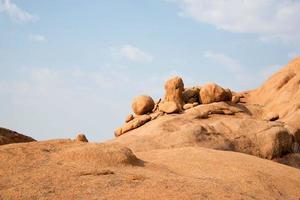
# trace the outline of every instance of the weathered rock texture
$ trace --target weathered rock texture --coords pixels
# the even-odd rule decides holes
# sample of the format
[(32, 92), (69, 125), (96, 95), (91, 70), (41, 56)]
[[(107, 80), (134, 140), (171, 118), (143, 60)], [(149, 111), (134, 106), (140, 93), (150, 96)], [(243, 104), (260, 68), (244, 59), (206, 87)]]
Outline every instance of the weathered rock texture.
[(151, 200), (155, 199), (160, 200), (171, 199), (178, 200), (187, 199), (191, 200), (208, 199), (243, 199), (247, 200), (260, 199), (272, 200), (277, 199), (298, 199), (299, 195), (300, 175), (300, 170), (283, 165), (244, 154), (226, 151), (219, 151), (196, 147), (186, 147), (148, 151), (134, 153), (128, 148), (113, 144), (99, 144), (76, 142), (68, 140), (50, 141), (6, 145), (0, 146), (0, 199), (7, 200), (13, 200), (20, 199), (24, 200), (41, 199), (49, 200), (70, 199), (74, 200), (85, 199), (120, 199), (125, 200), (140, 199)]

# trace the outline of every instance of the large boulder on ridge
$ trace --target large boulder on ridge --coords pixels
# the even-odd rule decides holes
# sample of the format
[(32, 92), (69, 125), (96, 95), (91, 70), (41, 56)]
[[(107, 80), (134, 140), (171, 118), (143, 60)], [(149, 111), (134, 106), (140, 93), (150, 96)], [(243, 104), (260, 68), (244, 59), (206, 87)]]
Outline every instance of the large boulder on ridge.
[(168, 80), (165, 84), (165, 96), (164, 101), (172, 101), (176, 103), (177, 107), (181, 110), (184, 103), (182, 94), (184, 89), (184, 85), (183, 81), (179, 76), (172, 78)]
[(226, 101), (230, 100), (228, 98), (229, 95), (228, 94), (229, 91), (226, 91), (225, 89), (218, 85), (214, 83), (209, 83), (201, 87), (201, 89), (199, 95), (201, 103), (206, 104), (212, 103), (215, 102)]
[(150, 96), (142, 95), (134, 98), (132, 102), (132, 110), (133, 110), (135, 114), (140, 115), (146, 114), (150, 112), (151, 112), (154, 107), (155, 104), (153, 100)]

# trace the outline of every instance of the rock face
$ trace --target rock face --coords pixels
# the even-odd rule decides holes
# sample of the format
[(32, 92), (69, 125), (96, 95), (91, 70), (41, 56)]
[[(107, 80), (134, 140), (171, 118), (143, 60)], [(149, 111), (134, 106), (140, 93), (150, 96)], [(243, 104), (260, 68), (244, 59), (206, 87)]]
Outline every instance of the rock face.
[(181, 110), (183, 106), (184, 102), (183, 103), (183, 98), (182, 94), (184, 89), (184, 85), (182, 79), (179, 77), (175, 77), (170, 79), (165, 83), (165, 96), (164, 101), (168, 101), (175, 102), (178, 108)]
[(142, 95), (143, 96), (138, 96), (133, 99), (132, 104), (132, 110), (133, 110), (135, 114), (140, 115), (146, 114), (150, 112), (151, 112), (155, 105), (153, 100), (150, 96)]
[[(206, 104), (212, 103), (214, 102), (227, 101), (230, 95), (227, 93), (230, 93), (218, 85), (214, 83), (209, 83), (201, 87), (200, 93), (200, 97), (201, 103)], [(231, 98), (230, 99), (231, 101)]]
[(1, 128), (0, 126), (0, 145), (10, 144), (13, 143), (17, 143), (30, 142), (37, 141), (32, 138), (21, 134), (11, 130), (5, 128)]

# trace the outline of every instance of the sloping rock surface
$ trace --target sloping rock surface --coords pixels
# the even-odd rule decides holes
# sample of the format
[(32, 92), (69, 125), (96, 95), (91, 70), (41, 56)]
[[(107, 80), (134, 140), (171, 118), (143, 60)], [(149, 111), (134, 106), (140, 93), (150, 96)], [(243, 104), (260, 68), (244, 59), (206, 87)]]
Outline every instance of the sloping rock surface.
[(275, 199), (298, 199), (300, 189), (300, 170), (249, 155), (226, 151), (219, 151), (196, 147), (185, 147), (173, 149), (163, 149), (134, 153), (130, 149), (118, 145), (86, 143), (69, 140), (55, 140), (51, 141), (4, 145), (0, 147), (0, 199), (11, 200), (20, 199), (24, 200), (41, 199), (47, 200), (66, 199), (122, 199), (126, 200), (141, 199), (187, 199), (191, 200), (195, 199), (264, 199), (268, 200)]

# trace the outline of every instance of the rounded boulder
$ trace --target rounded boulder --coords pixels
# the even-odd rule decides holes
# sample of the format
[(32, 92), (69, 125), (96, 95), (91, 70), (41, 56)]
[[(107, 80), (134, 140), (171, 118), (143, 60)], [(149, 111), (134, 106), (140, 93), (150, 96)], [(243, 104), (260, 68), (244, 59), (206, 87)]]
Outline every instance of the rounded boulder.
[(132, 109), (135, 114), (140, 115), (146, 114), (152, 111), (154, 107), (155, 104), (153, 100), (150, 96), (142, 95), (134, 98), (132, 102)]
[(201, 88), (199, 95), (201, 100), (201, 103), (206, 104), (212, 103), (215, 102), (226, 101), (228, 98), (228, 94), (225, 89), (218, 85), (214, 83), (209, 83), (205, 85)]

